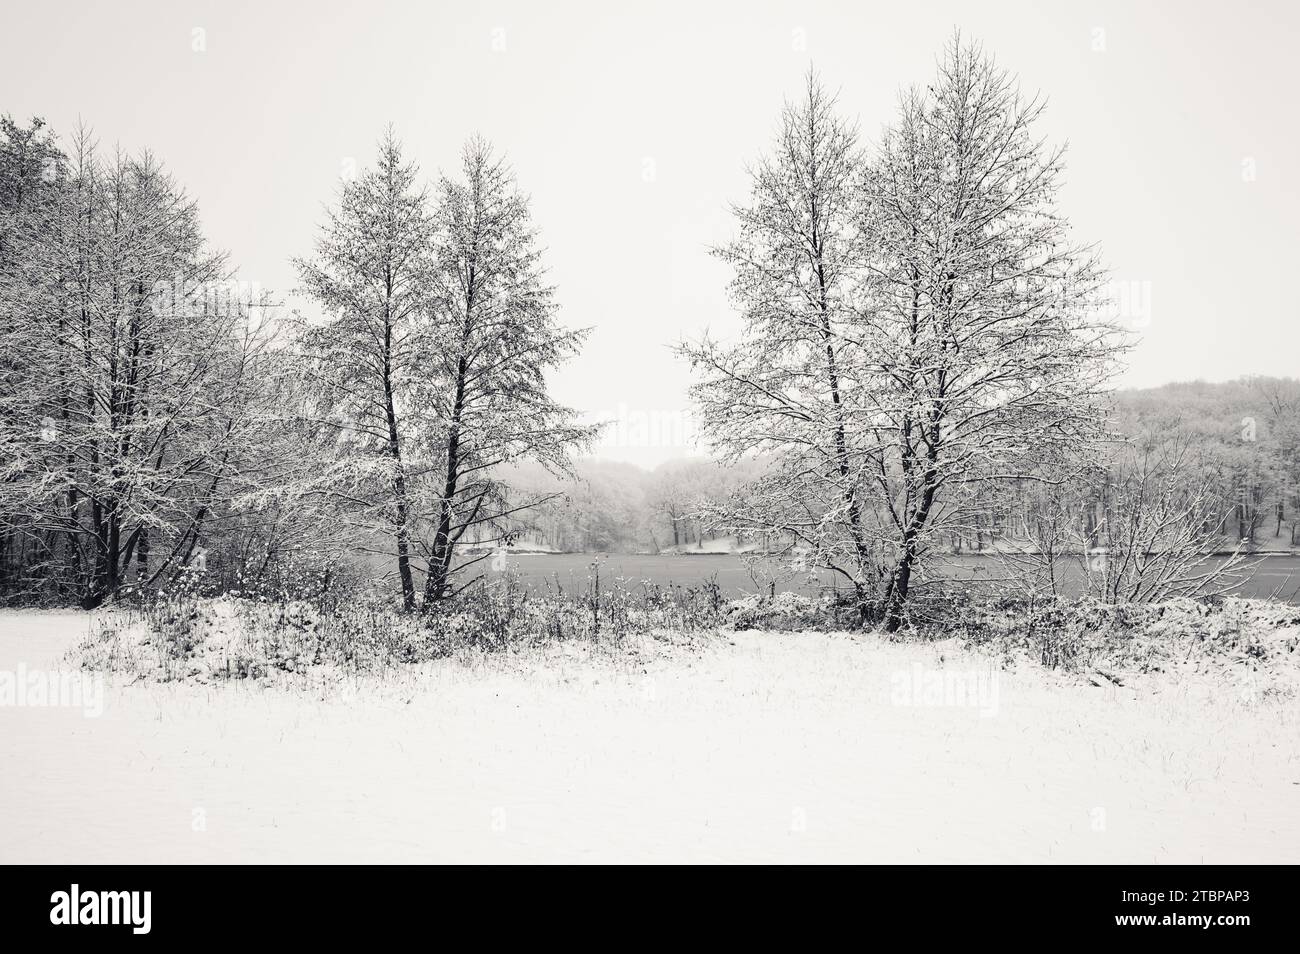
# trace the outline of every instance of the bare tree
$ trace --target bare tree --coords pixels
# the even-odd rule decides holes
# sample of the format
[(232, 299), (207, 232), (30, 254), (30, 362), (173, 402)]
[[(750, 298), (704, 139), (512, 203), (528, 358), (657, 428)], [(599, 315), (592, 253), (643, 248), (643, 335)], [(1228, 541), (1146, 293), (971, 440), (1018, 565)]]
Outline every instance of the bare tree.
[(1240, 582), (1250, 569), (1239, 541), (1224, 559), (1212, 560), (1223, 538), (1227, 514), (1222, 497), (1216, 492), (1211, 472), (1198, 457), (1186, 433), (1149, 434), (1119, 446), (1091, 494), (1103, 511), (1093, 530), (1079, 538), (1089, 592), (1109, 603), (1156, 602), (1172, 598), (1221, 594)]
[(1092, 490), (1101, 482), (1102, 466), (1096, 462), (1083, 464), (1058, 459), (1039, 461), (1037, 478), (1008, 485), (1006, 495), (1010, 504), (1017, 505), (1022, 522), (1015, 539), (995, 553), (1004, 573), (998, 587), (1030, 598), (1045, 593), (1051, 597), (1064, 596), (1071, 581), (1077, 582), (1079, 569), (1087, 557), (1089, 526), (1086, 516), (1093, 503)]

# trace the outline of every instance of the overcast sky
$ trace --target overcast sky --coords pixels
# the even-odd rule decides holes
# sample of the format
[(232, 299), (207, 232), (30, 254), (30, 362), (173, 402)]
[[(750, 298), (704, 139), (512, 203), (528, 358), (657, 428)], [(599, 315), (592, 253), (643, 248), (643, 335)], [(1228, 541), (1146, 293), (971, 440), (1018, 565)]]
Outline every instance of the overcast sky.
[(731, 234), (726, 204), (746, 198), (744, 164), (769, 144), (783, 98), (795, 94), (811, 60), (870, 142), (893, 113), (899, 88), (931, 79), (936, 54), (956, 26), (1050, 100), (1042, 133), (1070, 144), (1063, 207), (1081, 240), (1099, 242), (1142, 338), (1122, 384), (1144, 386), (1175, 380), (1300, 373), (1295, 280), (1300, 209), (1295, 53), (1300, 3), (887, 3), (450, 3), (92, 3), (12, 4), (6, 0), (0, 43), (0, 112), (42, 116), (64, 134), (82, 117), (105, 145), (153, 149), (199, 202), (208, 236), (231, 254), (243, 279), (274, 290), (293, 287), (290, 256), (310, 253), (316, 227), (347, 163), (369, 163), (376, 139), (389, 121), (428, 176), (454, 168), (462, 140), (479, 131), (507, 152), (535, 210), (567, 323), (594, 329), (586, 350), (553, 384), (561, 400), (618, 421), (600, 455), (649, 465), (685, 453), (681, 420), (689, 376), (668, 347), (683, 336), (736, 330), (725, 294), (727, 272), (706, 250)]

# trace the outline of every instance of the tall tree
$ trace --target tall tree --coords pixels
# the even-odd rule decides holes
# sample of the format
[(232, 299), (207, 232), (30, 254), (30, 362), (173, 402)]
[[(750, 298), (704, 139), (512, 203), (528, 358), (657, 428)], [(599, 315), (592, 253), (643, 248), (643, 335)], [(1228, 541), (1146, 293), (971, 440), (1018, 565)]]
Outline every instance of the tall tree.
[(994, 481), (1043, 479), (1035, 461), (1087, 452), (1102, 436), (1099, 400), (1120, 344), (1115, 328), (1097, 317), (1095, 294), (1102, 277), (1094, 252), (1071, 242), (1068, 224), (1055, 207), (1062, 171), (1062, 149), (1048, 148), (1033, 130), (1043, 103), (1022, 96), (1014, 78), (980, 50), (956, 37), (945, 50), (935, 82), (904, 95), (898, 117), (862, 178), (860, 223), (865, 271), (856, 331), (861, 341), (859, 377), (869, 396), (871, 430), (882, 446), (871, 480), (892, 560), (882, 594), (886, 629), (899, 627), (916, 567), (936, 534), (964, 520), (972, 493)]
[[(30, 418), (23, 418), (18, 396), (41, 386), (41, 371), (27, 358), (24, 348), (33, 331), (28, 305), (47, 289), (45, 275), (31, 268), (31, 242), (62, 190), (66, 161), (48, 127), (38, 118), (23, 126), (7, 115), (0, 118), (0, 294), (0, 315), (5, 321), (0, 336), (0, 414), (0, 461), (17, 461), (34, 432)], [(30, 515), (17, 506), (21, 493), (16, 485), (23, 473), (6, 467), (0, 489), (0, 592), (11, 594), (38, 576), (33, 566), (45, 563), (58, 541), (48, 533), (34, 532)]]
[(865, 361), (851, 326), (857, 320), (853, 298), (861, 265), (855, 223), (855, 195), (863, 167), (855, 129), (835, 113), (835, 100), (811, 71), (800, 99), (785, 106), (772, 150), (753, 167), (750, 203), (733, 209), (740, 230), (734, 241), (714, 252), (735, 270), (729, 291), (745, 322), (740, 342), (728, 346), (709, 339), (682, 347), (700, 378), (692, 389), (705, 437), (732, 462), (759, 455), (768, 458), (765, 475), (714, 516), (720, 527), (792, 540), (809, 550), (812, 560), (841, 573), (852, 585), (862, 606), (880, 573), (880, 557), (869, 534), (863, 500), (863, 472), (876, 445), (862, 419), (858, 374)]
[(454, 593), (452, 574), (475, 561), (457, 566), (454, 549), (470, 528), (505, 528), (505, 518), (543, 503), (547, 496), (514, 495), (498, 476), (503, 465), (529, 459), (555, 471), (568, 472), (570, 451), (587, 445), (596, 429), (578, 424), (576, 413), (556, 402), (549, 392), (547, 376), (577, 351), (587, 331), (567, 329), (557, 322), (554, 289), (547, 282), (526, 197), (517, 189), (512, 171), (485, 140), (475, 138), (464, 147), (460, 181), (443, 176), (438, 186), (436, 268), (436, 332), (427, 349), (431, 373), (419, 384), (420, 403), (436, 411), (440, 427), (425, 438), (425, 451), (438, 465), (437, 493), (427, 517), (433, 526), (426, 552), (425, 606)]
[(339, 456), (312, 481), (316, 489), (339, 505), (361, 533), (376, 532), (391, 539), (406, 609), (416, 606), (416, 583), (412, 565), (416, 486), (425, 474), (420, 462), (411, 458), (413, 445), (426, 450), (431, 440), (426, 431), (439, 427), (436, 417), (423, 402), (430, 366), (434, 274), (432, 270), (433, 228), (425, 190), (417, 184), (417, 168), (403, 160), (401, 146), (390, 130), (380, 142), (377, 166), (342, 186), (337, 208), (331, 211), (318, 239), (315, 259), (296, 261), (303, 287), (325, 312), (325, 321), (301, 335), (304, 374), (318, 387), (317, 424), (338, 434)]
[(780, 530), (811, 546), (811, 557), (851, 579), (864, 617), (878, 613), (889, 631), (900, 627), (916, 570), (937, 535), (972, 525), (994, 482), (1044, 479), (1035, 461), (1084, 452), (1101, 436), (1099, 398), (1121, 341), (1093, 307), (1101, 276), (1093, 251), (1070, 243), (1068, 225), (1055, 209), (1062, 155), (1032, 133), (1042, 104), (1022, 97), (1013, 79), (975, 47), (953, 40), (933, 85), (904, 94), (897, 122), (886, 130), (870, 162), (860, 159), (851, 129), (833, 115), (833, 104), (810, 75), (805, 99), (785, 110), (773, 158), (757, 166), (752, 204), (738, 211), (742, 235), (721, 254), (737, 270), (732, 289), (746, 323), (739, 343), (725, 348), (708, 341), (685, 349), (701, 377), (694, 391), (708, 437), (730, 456), (767, 453), (770, 469), (732, 508), (742, 526)]

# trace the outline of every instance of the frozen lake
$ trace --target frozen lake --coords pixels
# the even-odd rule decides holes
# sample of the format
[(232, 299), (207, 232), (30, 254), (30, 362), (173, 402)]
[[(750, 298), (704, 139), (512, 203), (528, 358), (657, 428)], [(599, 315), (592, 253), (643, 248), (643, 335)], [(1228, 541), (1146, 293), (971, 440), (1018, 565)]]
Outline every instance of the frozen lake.
[[(743, 558), (733, 554), (666, 555), (565, 553), (561, 554), (514, 554), (504, 557), (505, 568), (490, 558), (479, 563), (475, 569), (491, 579), (508, 569), (518, 573), (529, 585), (585, 589), (589, 584), (595, 563), (599, 566), (601, 579), (607, 584), (617, 578), (660, 585), (697, 586), (714, 579), (728, 596), (767, 590), (767, 578), (756, 584)], [(1276, 596), (1292, 602), (1300, 602), (1300, 556), (1287, 554), (1262, 557), (1251, 578), (1238, 588), (1239, 595), (1254, 597)], [(990, 579), (1005, 575), (1007, 570), (1000, 560), (986, 556), (947, 557), (938, 571), (941, 575), (969, 579)], [(824, 572), (811, 577), (806, 572), (794, 578), (776, 581), (777, 592), (793, 589), (807, 594), (832, 583), (832, 574)], [(1066, 589), (1077, 587), (1079, 574), (1077, 564), (1067, 568)]]

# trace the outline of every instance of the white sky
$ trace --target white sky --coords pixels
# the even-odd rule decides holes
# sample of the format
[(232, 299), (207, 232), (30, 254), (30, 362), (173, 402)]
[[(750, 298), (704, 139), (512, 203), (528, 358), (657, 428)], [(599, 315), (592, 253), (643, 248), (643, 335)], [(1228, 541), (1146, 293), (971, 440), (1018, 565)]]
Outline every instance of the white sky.
[[(1300, 198), (1294, 50), (1300, 35), (1300, 3), (990, 3), (507, 3), (241, 3), (142, 2), (35, 4), (5, 0), (0, 37), (0, 109), (22, 119), (39, 113), (66, 135), (81, 116), (105, 144), (154, 150), (200, 204), (207, 234), (238, 263), (241, 278), (275, 290), (293, 287), (290, 256), (309, 253), (323, 204), (331, 200), (345, 161), (370, 162), (376, 138), (389, 120), (427, 174), (454, 167), (462, 140), (477, 130), (507, 152), (532, 200), (568, 324), (595, 328), (586, 351), (553, 384), (561, 400), (623, 421), (609, 433), (600, 455), (649, 465), (687, 453), (681, 420), (689, 376), (668, 347), (683, 336), (736, 328), (724, 294), (728, 271), (705, 252), (731, 233), (726, 204), (746, 198), (744, 163), (769, 144), (783, 98), (794, 94), (811, 59), (870, 141), (890, 118), (899, 88), (931, 78), (935, 56), (955, 26), (982, 42), (1031, 89), (1050, 97), (1043, 133), (1070, 143), (1064, 207), (1080, 239), (1099, 242), (1117, 280), (1130, 290), (1144, 338), (1122, 383), (1143, 386), (1181, 379), (1300, 373), (1297, 302), (1288, 289), (1297, 263)], [(195, 51), (195, 28), (204, 30), (205, 51)]]

